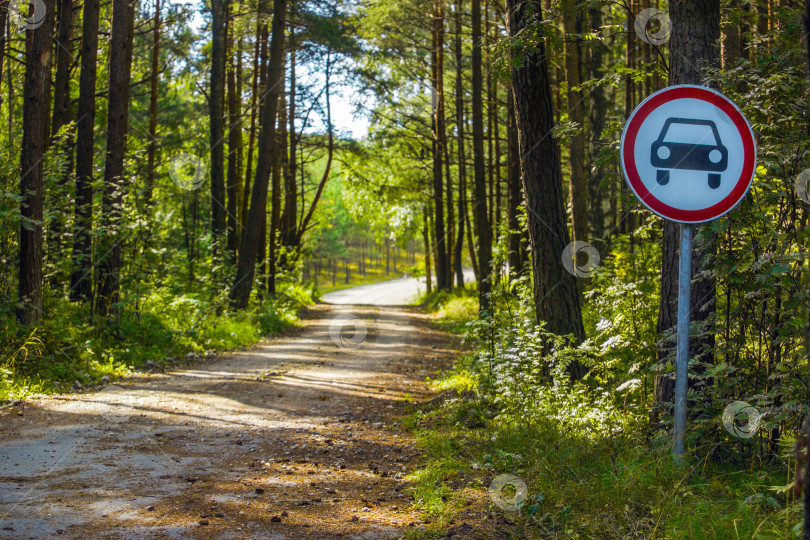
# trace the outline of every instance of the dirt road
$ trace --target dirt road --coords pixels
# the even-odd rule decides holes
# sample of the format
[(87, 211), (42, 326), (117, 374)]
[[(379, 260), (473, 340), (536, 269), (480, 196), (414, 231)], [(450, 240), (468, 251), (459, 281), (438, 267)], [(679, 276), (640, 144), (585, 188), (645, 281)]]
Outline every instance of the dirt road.
[(409, 505), (407, 476), (419, 454), (412, 440), (395, 422), (410, 401), (428, 398), (424, 380), (450, 361), (454, 347), (450, 338), (428, 327), (422, 315), (412, 308), (335, 306), (319, 305), (307, 315), (300, 329), (247, 350), (195, 361), (192, 367), (146, 374), (109, 385), (98, 391), (31, 400), (0, 411), (0, 538), (135, 538), (387, 539), (403, 537), (404, 531), (421, 526), (418, 512)]
[[(392, 306), (407, 304), (413, 301), (418, 295), (426, 290), (425, 277), (413, 278), (408, 276), (400, 279), (386, 281), (381, 283), (364, 285), (329, 293), (323, 296), (323, 300), (328, 304)], [(464, 278), (466, 283), (474, 282), (475, 277), (472, 269), (464, 269)]]

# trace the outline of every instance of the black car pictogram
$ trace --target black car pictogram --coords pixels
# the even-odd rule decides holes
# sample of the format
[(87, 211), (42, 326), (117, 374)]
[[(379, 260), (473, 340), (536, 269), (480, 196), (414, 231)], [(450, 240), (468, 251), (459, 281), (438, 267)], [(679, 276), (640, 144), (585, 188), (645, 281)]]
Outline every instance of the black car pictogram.
[(651, 165), (657, 168), (657, 182), (661, 185), (666, 185), (669, 181), (669, 169), (676, 169), (704, 171), (708, 173), (708, 186), (713, 189), (719, 188), (721, 180), (721, 172), (725, 171), (728, 165), (728, 150), (722, 143), (716, 126), (713, 121), (697, 119), (667, 118), (657, 140), (651, 146)]

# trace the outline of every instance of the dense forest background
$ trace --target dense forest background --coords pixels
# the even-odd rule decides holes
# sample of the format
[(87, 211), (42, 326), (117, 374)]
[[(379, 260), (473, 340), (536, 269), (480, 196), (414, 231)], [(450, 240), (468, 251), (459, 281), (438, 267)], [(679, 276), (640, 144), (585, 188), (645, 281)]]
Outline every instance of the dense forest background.
[[(494, 414), (528, 430), (542, 418), (556, 418), (572, 432), (604, 437), (639, 436), (647, 448), (670, 445), (678, 228), (646, 211), (629, 191), (620, 171), (618, 149), (623, 123), (645, 97), (670, 84), (700, 84), (719, 90), (736, 102), (752, 124), (758, 142), (758, 163), (751, 192), (735, 211), (698, 229), (693, 263), (692, 336), (687, 455), (698, 462), (792, 472), (807, 411), (808, 197), (810, 126), (803, 4), (794, 0), (608, 1), (586, 0), (213, 0), (203, 3), (120, 0), (39, 0), (31, 5), (5, 0), (0, 5), (0, 299), (0, 397), (55, 391), (125, 373), (141, 363), (243, 345), (294, 322), (296, 312), (328, 288), (408, 273), (427, 276), (427, 293), (477, 314), (466, 328), (473, 352), (459, 368), (495, 406)], [(335, 116), (368, 118), (367, 134), (336, 128)], [(734, 418), (738, 401), (754, 409), (755, 422)], [(463, 268), (474, 270), (475, 284), (464, 283)]]

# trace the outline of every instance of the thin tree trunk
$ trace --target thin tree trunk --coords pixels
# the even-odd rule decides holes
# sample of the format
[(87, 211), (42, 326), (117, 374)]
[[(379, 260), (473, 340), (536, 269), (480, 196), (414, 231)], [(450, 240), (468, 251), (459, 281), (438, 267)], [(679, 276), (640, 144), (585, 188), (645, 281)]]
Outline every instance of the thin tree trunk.
[[(537, 320), (545, 322), (547, 330), (558, 335), (572, 334), (579, 340), (584, 339), (584, 329), (581, 311), (581, 296), (574, 276), (565, 271), (560, 258), (569, 241), (564, 204), (561, 168), (556, 140), (551, 134), (554, 124), (545, 42), (541, 39), (535, 47), (523, 50), (523, 59), (518, 68), (512, 63), (511, 80), (514, 98), (523, 183), (527, 207), (532, 265), (534, 276), (534, 301)], [(510, 36), (516, 36), (527, 27), (533, 27), (542, 21), (542, 10), (539, 0), (508, 0), (508, 27)], [(581, 375), (580, 370), (574, 369), (574, 375)]]
[(444, 183), (442, 159), (444, 150), (445, 132), (444, 94), (443, 88), (444, 26), (443, 0), (437, 0), (433, 2), (432, 25), (431, 31), (432, 39), (432, 45), (431, 54), (433, 115), (432, 119), (433, 133), (432, 149), (433, 157), (433, 194), (434, 228), (435, 245), (437, 256), (436, 261), (436, 287), (440, 290), (450, 289), (449, 271), (446, 242), (446, 233), (444, 215)]
[(276, 246), (280, 222), (281, 206), (281, 179), (286, 159), (286, 146), (285, 142), (286, 126), (286, 104), (284, 100), (284, 93), (280, 91), (279, 100), (278, 128), (275, 133), (276, 138), (273, 168), (271, 183), (271, 200), (270, 233), (268, 240), (268, 254), (267, 291), (270, 296), (276, 295), (276, 283), (277, 261)]
[(266, 34), (263, 30), (266, 28), (262, 21), (261, 2), (257, 14), (257, 26), (253, 65), (251, 99), (251, 103), (250, 108), (251, 112), (249, 137), (246, 172), (244, 183), (243, 195), (241, 200), (240, 221), (244, 225), (247, 216), (251, 182), (250, 181), (252, 173), (254, 144), (255, 144), (257, 109), (257, 100), (259, 88), (260, 59), (263, 50), (267, 50), (264, 41)]
[(226, 28), (227, 43), (226, 47), (227, 69), (228, 135), (227, 202), (227, 248), (232, 260), (236, 261), (236, 254), (239, 238), (240, 223), (238, 218), (241, 181), (241, 172), (238, 166), (238, 155), (241, 144), (241, 96), (237, 96), (233, 48), (234, 44), (234, 23), (232, 10), (229, 10)]
[(580, 84), (580, 53), (577, 45), (578, 35), (577, 24), (580, 12), (577, 8), (578, 1), (574, 0), (563, 0), (561, 6), (565, 35), (565, 64), (569, 119), (576, 124), (578, 131), (570, 135), (569, 155), (570, 161), (570, 179), (569, 183), (573, 225), (573, 240), (586, 242), (588, 239), (587, 202), (587, 188), (584, 165), (585, 157), (584, 151), (583, 116), (582, 96), (578, 88)]
[(473, 228), (470, 221), (468, 209), (468, 200), (466, 185), (463, 198), (464, 200), (464, 218), (466, 226), (466, 231), (468, 250), (476, 282), (480, 281), (480, 274), (473, 235)]
[[(686, 0), (671, 0), (670, 9), (673, 30), (670, 39), (670, 50), (679, 52), (671, 56), (669, 80), (670, 84), (702, 84), (706, 68), (716, 67), (719, 61), (717, 46), (720, 35), (720, 0), (707, 0), (697, 5)], [(676, 223), (666, 220), (663, 224), (660, 301), (657, 331), (662, 334), (674, 328), (677, 320), (677, 305), (679, 241), (679, 228)], [(716, 285), (713, 278), (700, 276), (704, 259), (716, 251), (715, 240), (712, 235), (707, 242), (698, 242), (692, 254), (692, 276), (698, 276), (693, 279), (691, 301), (691, 320), (693, 325), (702, 326), (715, 310)], [(651, 412), (651, 422), (658, 423), (660, 414), (674, 398), (674, 378), (667, 374), (656, 376), (654, 384), (654, 402)], [(690, 340), (689, 358), (705, 363), (711, 363), (713, 355), (714, 333), (712, 329), (702, 329), (703, 338)], [(664, 365), (674, 361), (675, 343), (673, 339), (661, 339), (658, 351), (658, 363)]]
[[(803, 516), (803, 540), (810, 540), (810, 416), (806, 416), (803, 436), (805, 441), (804, 445), (805, 459), (803, 470), (803, 485), (804, 489), (803, 504), (804, 515)], [(810, 380), (810, 311), (809, 309), (805, 326), (804, 341), (806, 354), (808, 362), (808, 367), (807, 380)], [(805, 35), (810, 35), (810, 0), (805, 0), (805, 12), (802, 18), (805, 31)], [(810, 67), (810, 40), (806, 40), (806, 45), (808, 65)], [(806, 404), (810, 408), (810, 385), (806, 386)]]
[(464, 193), (465, 192), (466, 162), (464, 132), (463, 70), (462, 25), (463, 0), (456, 0), (455, 9), (455, 60), (456, 64), (455, 85), (458, 167), (458, 221), (454, 252), (454, 263), (457, 287), (464, 287), (464, 278), (462, 264), (462, 256), (464, 235), (466, 206)]
[(478, 262), (479, 270), (477, 274), (478, 284), (479, 308), (480, 312), (488, 312), (490, 307), (491, 277), (491, 231), (490, 224), (487, 214), (487, 187), (484, 157), (484, 148), (483, 107), (482, 98), (483, 86), (481, 45), (481, 17), (480, 0), (472, 0), (471, 4), (473, 49), (472, 54), (472, 105), (474, 172), (474, 211), (478, 240)]
[(507, 103), (508, 115), (507, 137), (508, 141), (508, 185), (509, 189), (508, 208), (508, 219), (509, 241), (508, 261), (511, 275), (516, 276), (523, 274), (523, 262), (520, 229), (518, 218), (518, 214), (522, 199), (520, 167), (520, 154), (518, 146), (518, 137), (515, 117), (514, 102), (511, 90), (509, 90)]
[(283, 65), (286, 0), (275, 0), (273, 11), (272, 30), (266, 98), (262, 116), (262, 127), (259, 139), (258, 160), (246, 226), (239, 250), (237, 270), (234, 285), (230, 292), (231, 304), (238, 309), (247, 308), (253, 284), (259, 239), (262, 234), (262, 223), (266, 221), (266, 210), (268, 186), (274, 157), (277, 150), (275, 131), (279, 95), (283, 88), (284, 69)]
[[(55, 48), (56, 66), (54, 80), (54, 92), (51, 128), (51, 138), (55, 139), (60, 130), (71, 121), (70, 82), (70, 67), (73, 61), (73, 27), (74, 17), (72, 0), (59, 0), (57, 7), (57, 38)], [(57, 211), (51, 213), (47, 234), (47, 258), (54, 262), (62, 260), (62, 243), (66, 217), (63, 212)], [(72, 129), (58, 145), (65, 156), (65, 161), (60, 172), (59, 187), (68, 185), (73, 168), (73, 154), (72, 149), (75, 141)], [(64, 278), (57, 266), (50, 279), (52, 289), (61, 288)]]
[[(605, 238), (605, 220), (602, 202), (606, 198), (605, 187), (603, 183), (605, 176), (604, 166), (597, 163), (603, 142), (602, 136), (606, 122), (606, 116), (609, 105), (603, 86), (599, 85), (590, 90), (591, 107), (589, 117), (589, 122), (591, 127), (589, 161), (592, 165), (588, 168), (590, 172), (588, 182), (588, 219), (590, 227), (590, 236), (592, 243), (601, 242), (601, 247), (606, 253), (608, 239)], [(590, 51), (589, 78), (598, 80), (603, 77), (602, 69), (605, 53), (609, 53), (609, 48), (600, 40), (588, 41)], [(602, 6), (598, 4), (593, 4), (589, 8), (591, 30), (597, 33), (602, 24)]]
[(21, 210), (18, 289), (19, 305), (17, 309), (17, 319), (23, 325), (34, 325), (42, 320), (43, 291), (42, 287), (43, 253), (43, 160), (48, 140), (49, 79), (51, 65), (54, 0), (44, 0), (46, 12), (41, 27), (26, 30), (26, 56), (24, 101), (23, 106), (23, 134), (20, 157), (21, 178), (20, 183)]
[(422, 231), (425, 250), (426, 287), (427, 294), (431, 294), (433, 289), (432, 282), (431, 253), (430, 232), (428, 212), (427, 207), (423, 206), (423, 226)]
[(109, 88), (117, 90), (109, 92), (107, 110), (106, 145), (104, 179), (104, 190), (102, 200), (102, 226), (105, 233), (100, 245), (96, 287), (95, 312), (102, 317), (112, 317), (114, 323), (118, 324), (120, 316), (120, 272), (122, 264), (123, 218), (122, 207), (126, 187), (124, 164), (127, 142), (130, 78), (135, 0), (112, 0), (112, 26), (109, 49)]
[(98, 47), (97, 48), (100, 0), (84, 0), (81, 55), (81, 70), (79, 84), (76, 159), (76, 189), (72, 260), (73, 266), (70, 297), (74, 301), (90, 299), (92, 295), (91, 280), (92, 265), (91, 256), (91, 238), (93, 211), (92, 205), (93, 195), (93, 175), (94, 147), (96, 78)]
[[(7, 37), (6, 30), (8, 19), (8, 10), (9, 0), (0, 0), (0, 82), (2, 80), (4, 61), (6, 53)], [(3, 97), (1, 92), (0, 95), (0, 105), (3, 101)], [(14, 108), (9, 107), (9, 111)]]
[(51, 137), (55, 137), (61, 128), (69, 122), (70, 112), (70, 66), (73, 60), (71, 49), (71, 45), (73, 34), (73, 9), (72, 0), (58, 0), (57, 11), (58, 22), (56, 52), (56, 65), (54, 81), (53, 113), (51, 127)]
[(226, 77), (226, 22), (229, 0), (211, 0), (212, 24), (211, 68), (210, 77), (209, 108), (210, 148), (211, 227), (212, 234), (215, 244), (221, 241), (226, 232), (226, 196), (224, 162), (224, 104)]
[(326, 60), (325, 81), (325, 94), (327, 118), (328, 143), (327, 150), (327, 160), (324, 171), (308, 210), (299, 227), (296, 233), (294, 248), (299, 248), (303, 234), (308, 230), (309, 225), (330, 175), (334, 152), (334, 137), (331, 116), (330, 84), (331, 66), (331, 52), (328, 51)]
[(144, 195), (145, 208), (151, 208), (155, 178), (157, 142), (156, 132), (157, 126), (158, 93), (159, 73), (160, 38), (161, 14), (161, 7), (160, 0), (155, 0), (155, 11), (153, 21), (153, 42), (151, 60), (151, 70), (149, 116), (149, 140), (147, 148), (147, 168)]
[(290, 80), (288, 120), (289, 152), (289, 162), (284, 178), (284, 197), (283, 242), (285, 246), (292, 247), (295, 243), (295, 238), (297, 230), (297, 214), (298, 216), (296, 175), (297, 161), (297, 137), (295, 129), (296, 101), (296, 61), (295, 34), (291, 31), (290, 42)]

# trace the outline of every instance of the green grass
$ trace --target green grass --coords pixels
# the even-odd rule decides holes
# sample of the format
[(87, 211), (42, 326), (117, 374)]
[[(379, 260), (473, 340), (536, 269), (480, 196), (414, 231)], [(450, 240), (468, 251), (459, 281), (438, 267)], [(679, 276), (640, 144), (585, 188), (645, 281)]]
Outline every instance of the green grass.
[(474, 285), (460, 289), (456, 288), (451, 291), (442, 291), (423, 294), (415, 300), (415, 304), (425, 307), (431, 315), (437, 326), (444, 330), (456, 333), (461, 333), (466, 330), (466, 325), (477, 318), (478, 306), (477, 292)]
[(48, 318), (33, 330), (17, 326), (11, 311), (0, 314), (0, 400), (18, 399), (33, 394), (47, 394), (69, 390), (77, 380), (82, 385), (98, 384), (104, 376), (112, 380), (129, 374), (149, 362), (159, 365), (179, 362), (186, 357), (252, 345), (267, 335), (279, 332), (297, 322), (297, 313), (312, 302), (311, 292), (297, 285), (280, 283), (276, 299), (266, 301), (249, 311), (233, 313), (190, 294), (177, 295), (168, 290), (155, 290), (148, 296), (140, 299), (137, 313), (129, 306), (124, 309), (120, 325), (114, 328), (88, 322), (87, 307), (65, 301), (52, 303), (47, 306)]
[[(578, 388), (540, 390), (524, 411), (505, 408), (503, 396), (492, 396), (483, 384), (487, 379), (470, 355), (463, 355), (453, 370), (430, 382), (443, 398), (433, 406), (419, 405), (401, 423), (414, 433), (425, 457), (420, 465), (410, 476), (415, 501), (432, 524), (425, 531), (409, 533), (411, 539), (443, 537), (452, 522), (471, 522), (482, 531), (492, 527), (511, 538), (688, 539), (709, 540), (799, 538), (802, 518), (801, 501), (786, 486), (791, 482), (794, 466), (789, 459), (768, 463), (688, 458), (686, 462), (674, 463), (667, 437), (650, 435), (644, 422), (619, 410), (592, 411), (600, 402)], [(464, 329), (464, 319), (475, 317), (475, 310), (456, 307), (465, 294), (441, 293), (423, 297), (423, 304), (433, 313), (442, 329)], [(499, 508), (491, 499), (490, 482), (503, 474), (514, 475), (527, 484), (527, 498), (517, 510)], [(789, 454), (793, 441), (783, 440), (783, 454)]]
[[(416, 411), (402, 423), (415, 432), (426, 459), (411, 475), (415, 501), (435, 525), (434, 532), (440, 531), (475, 499), (491, 513), (508, 518), (515, 538), (687, 538), (691, 539), (794, 538), (792, 531), (801, 519), (801, 506), (792, 496), (771, 486), (784, 486), (789, 471), (778, 467), (739, 471), (726, 465), (700, 463), (674, 464), (669, 447), (657, 447), (633, 433), (587, 437), (573, 435), (551, 421), (539, 419), (528, 426), (499, 415), (499, 411), (467, 389), (466, 378), (454, 374), (438, 382), (437, 387), (453, 388), (452, 379), (463, 383), (441, 404), (431, 411)], [(529, 497), (518, 511), (501, 510), (492, 503), (488, 487), (492, 479), (501, 474), (515, 475), (526, 483)]]

